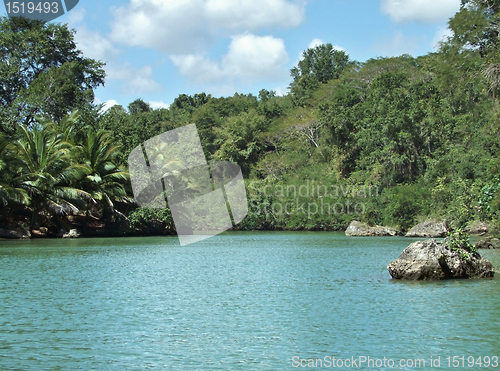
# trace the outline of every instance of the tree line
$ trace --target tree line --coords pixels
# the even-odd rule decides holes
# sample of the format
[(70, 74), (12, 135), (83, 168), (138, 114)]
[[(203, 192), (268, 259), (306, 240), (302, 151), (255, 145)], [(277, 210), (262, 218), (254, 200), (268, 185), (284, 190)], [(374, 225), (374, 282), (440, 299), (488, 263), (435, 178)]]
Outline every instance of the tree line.
[(343, 228), (354, 218), (373, 224), (383, 224), (405, 230), (423, 218), (431, 217), (445, 219), (454, 227), (462, 227), (475, 220), (487, 221), (498, 228), (500, 173), (499, 165), (500, 135), (499, 91), (500, 87), (499, 24), (499, 1), (464, 0), (460, 10), (448, 23), (453, 35), (441, 43), (439, 51), (415, 58), (409, 55), (387, 58), (375, 58), (362, 63), (350, 59), (347, 53), (327, 44), (307, 49), (298, 65), (292, 69), (289, 92), (285, 97), (264, 89), (258, 95), (242, 94), (219, 98), (203, 93), (192, 96), (180, 94), (168, 109), (153, 109), (140, 98), (125, 107), (116, 105), (103, 113), (102, 106), (93, 104), (93, 89), (104, 82), (103, 63), (82, 57), (73, 40), (73, 33), (64, 25), (25, 20), (21, 18), (3, 19), (0, 24), (0, 180), (0, 225), (12, 227), (19, 225), (35, 230), (44, 227), (53, 232), (77, 226), (84, 229), (92, 225), (106, 234), (165, 234), (175, 230), (169, 210), (139, 209), (134, 202), (127, 170), (127, 157), (131, 150), (156, 134), (192, 123), (196, 124), (207, 159), (234, 161), (242, 167), (247, 184), (269, 189), (314, 184), (318, 186), (378, 190), (376, 195), (337, 194), (330, 203), (362, 202), (364, 213), (302, 213), (296, 208), (280, 213), (275, 205), (321, 202), (319, 195), (293, 196), (281, 193), (249, 192), (249, 215), (238, 227), (245, 229), (335, 230)]

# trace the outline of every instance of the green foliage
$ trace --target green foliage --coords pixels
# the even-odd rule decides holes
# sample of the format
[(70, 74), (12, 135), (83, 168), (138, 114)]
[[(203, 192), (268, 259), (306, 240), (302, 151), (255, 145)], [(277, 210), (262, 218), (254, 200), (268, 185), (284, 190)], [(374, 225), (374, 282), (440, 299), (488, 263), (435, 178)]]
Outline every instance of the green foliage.
[(30, 199), (25, 189), (21, 188), (19, 184), (15, 179), (16, 174), (11, 171), (11, 167), (9, 165), (14, 162), (17, 154), (15, 148), (4, 133), (0, 133), (0, 203), (4, 208), (11, 203), (25, 205), (29, 204)]
[(71, 212), (78, 211), (77, 202), (89, 195), (78, 187), (72, 185), (84, 176), (86, 170), (83, 164), (72, 160), (72, 145), (51, 131), (49, 127), (35, 127), (29, 131), (26, 126), (21, 125), (19, 131), (20, 137), (14, 144), (16, 156), (13, 166), (15, 173), (14, 181), (29, 194), (34, 211), (48, 210), (56, 214), (62, 215)]
[(195, 94), (194, 96), (189, 96), (185, 94), (180, 94), (174, 101), (172, 105), (173, 109), (193, 111), (193, 110), (202, 106), (208, 102), (211, 98), (211, 95), (207, 95), (204, 93), (199, 94)]
[(265, 102), (272, 98), (276, 96), (276, 92), (274, 91), (269, 91), (265, 89), (263, 89), (259, 91), (259, 95), (258, 98), (259, 98), (261, 102)]
[(344, 51), (335, 49), (333, 47), (331, 43), (319, 45), (313, 48), (310, 48), (303, 52), (303, 57), (299, 62), (297, 67), (295, 67), (291, 70), (291, 74), (295, 82), (301, 78), (308, 76), (313, 78), (320, 83), (325, 83), (333, 79), (338, 79), (343, 71), (350, 63), (348, 55)]
[(466, 225), (468, 221), (473, 220), (480, 216), (478, 212), (478, 196), (480, 191), (480, 187), (477, 183), (470, 180), (466, 180), (461, 178), (456, 178), (451, 184), (451, 191), (453, 195), (453, 199), (447, 206), (447, 216), (446, 218), (452, 226), (458, 227), (462, 227)]
[(113, 144), (110, 133), (102, 129), (96, 132), (89, 126), (86, 131), (86, 138), (79, 152), (79, 156), (80, 162), (84, 164), (86, 168), (86, 176), (80, 182), (80, 186), (89, 196), (89, 212), (93, 208), (103, 212), (106, 221), (112, 216), (108, 213), (116, 213), (114, 202), (129, 202), (132, 200), (127, 197), (125, 186), (129, 180), (129, 173), (120, 161), (121, 149), (119, 145)]
[(428, 191), (426, 186), (422, 182), (409, 185), (400, 185), (391, 188), (385, 189), (382, 195), (382, 199), (386, 201), (382, 212), (384, 225), (394, 226), (400, 230), (404, 231), (408, 230), (416, 224), (418, 215), (425, 215), (430, 211), (426, 202)]
[(447, 245), (449, 246), (450, 250), (455, 251), (459, 251), (461, 259), (466, 260), (470, 260), (471, 256), (477, 253), (477, 248), (470, 243), (470, 237), (468, 233), (464, 232), (460, 228), (454, 231), (448, 232), (446, 240)]
[(29, 126), (35, 122), (35, 116), (41, 114), (49, 116), (53, 120), (58, 121), (72, 110), (89, 104), (94, 100), (93, 89), (104, 83), (104, 64), (89, 58), (82, 57), (74, 41), (74, 31), (69, 30), (66, 25), (53, 24), (19, 17), (8, 18), (2, 17), (0, 21), (0, 116), (1, 130), (13, 134), (17, 125), (21, 123)]
[[(7, 210), (25, 210), (31, 213), (30, 223), (32, 228), (51, 225), (58, 225), (64, 228), (68, 221), (68, 216), (84, 212), (88, 215), (93, 211), (101, 218), (108, 221), (113, 219), (113, 214), (121, 214), (114, 206), (114, 202), (130, 202), (126, 192), (128, 173), (121, 162), (119, 147), (112, 144), (110, 134), (102, 130), (96, 133), (91, 127), (85, 128), (78, 128), (78, 116), (74, 114), (63, 119), (59, 124), (49, 121), (38, 123), (30, 129), (23, 124), (19, 125), (16, 139), (12, 142), (5, 144), (5, 134), (0, 135), (0, 170), (3, 180), (0, 184), (0, 196), (3, 202), (3, 208)], [(86, 138), (81, 146), (80, 141), (82, 137)]]
[(127, 224), (125, 232), (129, 234), (138, 234), (142, 235), (146, 234), (153, 235), (161, 235), (172, 234), (174, 229), (173, 219), (169, 208), (161, 209), (138, 208), (128, 214)]
[(463, 250), (460, 250), (460, 257), (462, 260), (466, 260), (466, 261), (470, 260), (471, 256), (470, 254)]
[(291, 73), (293, 80), (290, 86), (291, 93), (294, 99), (295, 106), (306, 106), (308, 101), (312, 98), (313, 91), (318, 88), (319, 84), (324, 84), (331, 80), (339, 78), (344, 70), (353, 63), (349, 60), (349, 56), (343, 51), (332, 48), (334, 47), (329, 43), (310, 48), (303, 52), (302, 58), (299, 62), (297, 67), (292, 68)]
[(266, 123), (266, 119), (253, 110), (247, 113), (243, 113), (235, 117), (230, 117), (219, 131), (218, 130), (216, 144), (219, 148), (213, 157), (218, 160), (232, 161), (239, 164), (242, 168), (245, 174), (248, 174), (250, 170), (250, 163), (253, 163), (257, 159), (262, 146), (258, 139), (258, 135), (265, 129)]
[(479, 206), (481, 209), (481, 213), (483, 217), (490, 220), (494, 217), (498, 217), (499, 207), (499, 201), (498, 192), (500, 188), (500, 178), (497, 178), (497, 181), (484, 186), (485, 187), (481, 188), (479, 200)]
[(97, 117), (89, 123), (96, 130), (103, 129), (109, 132), (115, 143), (121, 145), (121, 156), (124, 161), (128, 158), (128, 154), (136, 147), (140, 145), (145, 141), (167, 130), (177, 127), (176, 123), (172, 121), (172, 116), (168, 110), (164, 109), (145, 111), (138, 110), (138, 112), (133, 114), (128, 113), (123, 107), (116, 105)]
[[(66, 220), (69, 214), (84, 214), (101, 222), (121, 219), (125, 233), (171, 233), (174, 228), (169, 211), (133, 209), (130, 186), (125, 166), (130, 151), (160, 133), (195, 122), (207, 160), (231, 160), (241, 165), (247, 183), (259, 182), (260, 187), (319, 185), (333, 189), (337, 187), (376, 187), (377, 193), (369, 195), (348, 192), (330, 195), (290, 195), (275, 193), (252, 195), (249, 199), (251, 212), (239, 227), (246, 229), (332, 230), (341, 228), (355, 218), (371, 224), (383, 224), (405, 230), (426, 217), (445, 219), (454, 227), (462, 227), (471, 220), (486, 219), (499, 227), (500, 117), (500, 58), (498, 32), (498, 2), (486, 0), (464, 0), (461, 9), (449, 22), (454, 35), (441, 44), (439, 51), (415, 58), (408, 55), (371, 59), (363, 63), (350, 61), (347, 54), (326, 44), (304, 51), (302, 60), (291, 71), (290, 94), (283, 96), (262, 88), (258, 95), (242, 94), (219, 98), (203, 93), (192, 95), (180, 94), (168, 109), (153, 109), (140, 98), (132, 102), (127, 107), (115, 106), (103, 113), (92, 105), (92, 89), (103, 83), (102, 64), (81, 56), (66, 26), (4, 19), (0, 23), (0, 116), (2, 127), (0, 138), (0, 219), (15, 210), (20, 214), (29, 212), (35, 222)], [(297, 205), (322, 204), (363, 204), (364, 214), (321, 212), (303, 213)], [(184, 177), (176, 175), (174, 161), (165, 166), (165, 184), (168, 191), (200, 188)], [(465, 244), (465, 237), (458, 231), (451, 244)], [(463, 259), (475, 252), (469, 245), (464, 245)], [(79, 107), (79, 115), (64, 116), (74, 107)], [(276, 212), (288, 202), (291, 213)]]
[(128, 105), (128, 107), (129, 113), (133, 115), (145, 112), (149, 112), (152, 110), (151, 109), (150, 105), (139, 98), (134, 101)]
[(287, 107), (287, 101), (283, 99), (276, 97), (272, 94), (269, 94), (265, 99), (261, 99), (257, 108), (258, 113), (265, 116), (268, 120), (272, 120), (277, 118), (283, 115), (289, 107)]

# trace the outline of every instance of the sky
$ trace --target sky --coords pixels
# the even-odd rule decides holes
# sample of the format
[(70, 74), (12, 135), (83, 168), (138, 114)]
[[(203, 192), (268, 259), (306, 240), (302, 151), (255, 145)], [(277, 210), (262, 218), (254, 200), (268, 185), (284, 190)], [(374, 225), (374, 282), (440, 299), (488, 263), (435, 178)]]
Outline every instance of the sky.
[[(446, 22), (460, 9), (460, 0), (104, 0), (81, 0), (74, 9), (52, 22), (66, 23), (76, 31), (75, 39), (84, 56), (105, 62), (106, 79), (105, 86), (95, 90), (96, 103), (104, 103), (106, 108), (117, 103), (125, 107), (139, 97), (155, 108), (168, 107), (180, 93), (191, 95), (204, 92), (216, 97), (231, 96), (235, 93), (257, 95), (261, 89), (274, 90), (280, 95), (286, 94), (291, 81), (290, 70), (300, 59), (303, 50), (324, 43), (330, 43), (349, 54), (351, 59), (363, 62), (370, 58), (395, 56), (407, 53), (413, 56), (420, 56), (436, 50), (439, 41), (450, 34)], [(7, 16), (4, 7), (0, 15)]]

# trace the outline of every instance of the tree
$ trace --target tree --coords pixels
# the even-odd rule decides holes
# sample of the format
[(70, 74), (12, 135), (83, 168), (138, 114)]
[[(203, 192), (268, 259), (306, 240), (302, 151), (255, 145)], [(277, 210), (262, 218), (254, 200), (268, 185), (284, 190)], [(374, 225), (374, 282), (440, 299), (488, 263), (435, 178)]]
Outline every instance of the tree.
[(490, 86), (489, 90), (495, 99), (497, 91), (500, 87), (500, 2), (497, 0), (462, 0), (462, 5), (460, 10), (449, 22), (449, 27), (453, 32), (453, 36), (447, 43), (443, 43), (441, 47), (443, 51), (448, 52), (454, 48), (459, 50), (463, 54), (473, 51), (478, 53), (483, 62), (483, 75), (488, 81)]
[(0, 114), (1, 130), (14, 133), (16, 126), (22, 123), (28, 127), (35, 122), (35, 116), (41, 114), (49, 116), (52, 120), (57, 121), (72, 110), (91, 103), (94, 98), (93, 89), (103, 84), (105, 74), (103, 69), (104, 63), (82, 56), (74, 41), (74, 30), (69, 30), (67, 25), (54, 24), (20, 17), (2, 18), (0, 20)]
[(291, 74), (295, 81), (305, 76), (311, 76), (321, 83), (325, 83), (332, 79), (338, 79), (344, 68), (350, 64), (349, 57), (344, 51), (333, 48), (332, 43), (317, 45), (315, 48), (309, 48), (303, 52), (303, 59), (300, 60), (297, 67), (292, 68)]
[(171, 108), (182, 109), (187, 110), (191, 112), (196, 108), (202, 106), (210, 101), (211, 95), (207, 95), (204, 93), (199, 94), (195, 94), (194, 96), (190, 96), (185, 94), (180, 94), (174, 101)]
[(276, 92), (271, 90), (272, 91), (268, 91), (267, 89), (261, 89), (258, 96), (260, 101), (265, 102), (272, 98), (276, 96)]
[(113, 144), (112, 138), (108, 132), (102, 129), (96, 132), (93, 128), (89, 126), (86, 131), (86, 138), (83, 145), (80, 150), (79, 161), (86, 166), (86, 175), (80, 183), (83, 190), (89, 194), (89, 203), (98, 206), (105, 220), (110, 218), (113, 213), (118, 213), (114, 205), (115, 202), (127, 202), (131, 201), (127, 196), (125, 185), (129, 180), (129, 173), (120, 162), (121, 150), (120, 146)]
[(291, 92), (296, 100), (296, 105), (303, 106), (306, 100), (310, 98), (313, 90), (317, 88), (319, 84), (324, 84), (333, 79), (338, 79), (345, 68), (352, 64), (347, 53), (341, 50), (336, 49), (329, 43), (317, 46), (314, 48), (309, 48), (303, 52), (303, 58), (299, 61), (298, 66), (291, 69), (291, 75), (294, 79), (290, 85)]
[(14, 167), (17, 169), (13, 180), (17, 187), (22, 189), (30, 196), (32, 210), (31, 229), (37, 226), (39, 216), (47, 212), (54, 216), (63, 216), (78, 212), (83, 199), (88, 198), (89, 194), (74, 185), (88, 173), (86, 167), (79, 163), (72, 161), (75, 152), (73, 146), (51, 131), (49, 127), (37, 125), (30, 130), (23, 123), (19, 127), (20, 138), (13, 144), (16, 152)]
[(457, 46), (471, 48), (479, 48), (482, 55), (485, 55), (490, 47), (494, 46), (498, 43), (496, 39), (498, 35), (497, 22), (498, 20), (496, 14), (498, 11), (488, 5), (488, 1), (476, 0), (464, 0), (462, 4), (460, 11), (451, 18), (449, 22), (449, 27), (453, 32), (452, 43)]
[[(164, 131), (172, 129), (177, 126), (172, 121), (171, 112), (166, 109), (157, 109), (145, 112), (130, 113), (120, 105), (116, 105), (108, 109), (105, 113), (98, 115), (92, 122), (92, 115), (87, 119), (86, 124), (92, 126), (96, 131), (100, 129), (105, 129), (113, 139), (114, 143), (121, 145), (121, 153), (125, 162), (130, 151), (147, 140), (155, 136)], [(134, 103), (133, 101), (129, 106)]]
[(0, 132), (0, 205), (3, 206), (11, 205), (16, 203), (25, 205), (29, 203), (29, 198), (27, 192), (16, 184), (13, 179), (13, 174), (12, 170), (9, 166), (15, 158), (15, 150), (5, 134)]
[(139, 98), (129, 104), (128, 107), (130, 114), (137, 114), (145, 112), (149, 112), (152, 110), (151, 109), (150, 105)]
[(259, 153), (262, 149), (262, 144), (259, 140), (258, 136), (266, 127), (266, 118), (257, 114), (254, 109), (247, 113), (242, 113), (237, 116), (229, 118), (223, 127), (218, 130), (218, 136), (217, 143), (220, 147), (214, 155), (214, 159), (219, 160), (231, 161), (240, 165), (245, 175), (250, 172), (250, 164), (258, 158)]

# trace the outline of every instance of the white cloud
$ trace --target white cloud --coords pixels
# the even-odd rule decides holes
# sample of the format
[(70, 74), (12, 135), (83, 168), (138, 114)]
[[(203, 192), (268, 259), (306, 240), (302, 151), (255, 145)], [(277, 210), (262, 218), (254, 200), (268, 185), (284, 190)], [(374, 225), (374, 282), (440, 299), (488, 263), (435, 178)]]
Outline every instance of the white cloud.
[(71, 28), (76, 29), (76, 33), (74, 38), (78, 49), (82, 51), (85, 56), (94, 59), (106, 62), (117, 57), (119, 53), (119, 51), (110, 40), (98, 32), (92, 31), (88, 29), (85, 23), (82, 23), (86, 13), (86, 9), (82, 7), (78, 7), (78, 8), (70, 12), (68, 18), (68, 23)]
[(223, 57), (222, 64), (223, 68), (231, 75), (250, 79), (259, 78), (267, 80), (271, 80), (280, 73), (285, 64), (288, 60), (288, 56), (286, 50), (285, 45), (283, 40), (269, 36), (262, 37), (248, 34), (233, 37), (227, 55)]
[(273, 90), (275, 90), (277, 96), (284, 96), (288, 94), (289, 93), (289, 89), (288, 86), (282, 86), (277, 88)]
[(181, 74), (188, 77), (192, 80), (200, 82), (211, 82), (220, 79), (222, 73), (221, 69), (217, 63), (209, 59), (202, 54), (195, 55), (177, 55), (171, 56), (171, 60), (179, 69)]
[(393, 21), (400, 23), (416, 21), (415, 22), (431, 23), (445, 21), (459, 11), (461, 2), (460, 0), (382, 0), (381, 5), (381, 9), (384, 14), (388, 14)]
[(303, 14), (303, 8), (296, 3), (288, 2), (284, 0), (241, 0), (237, 1), (233, 0), (209, 0), (205, 2), (205, 10), (206, 18), (212, 26), (222, 27), (237, 30), (250, 30), (265, 27), (292, 27), (297, 26), (302, 22)]
[(287, 1), (283, 0), (130, 0), (129, 5), (114, 9), (115, 20), (112, 26), (111, 38), (115, 41), (128, 45), (152, 48), (168, 54), (181, 55), (193, 54), (207, 48), (219, 36), (227, 36), (237, 33), (250, 32), (257, 29), (275, 27), (295, 27), (303, 21), (305, 0)]
[(103, 113), (110, 109), (112, 107), (120, 104), (115, 100), (111, 99), (111, 100), (106, 101), (100, 112)]
[(453, 36), (453, 31), (447, 27), (441, 27), (436, 33), (432, 41), (432, 46), (435, 51), (439, 50), (439, 46), (440, 42), (445, 41), (450, 37)]
[(99, 33), (88, 29), (85, 25), (78, 27), (75, 37), (75, 41), (77, 44), (78, 49), (82, 50), (83, 54), (87, 57), (105, 62), (115, 59), (119, 55), (119, 50), (115, 47), (111, 41)]
[(223, 56), (220, 62), (213, 61), (202, 54), (176, 55), (171, 57), (172, 61), (179, 69), (182, 74), (197, 82), (212, 83), (237, 79), (245, 81), (251, 81), (253, 82), (261, 80), (273, 81), (285, 78), (288, 74), (285, 65), (288, 60), (285, 45), (283, 40), (269, 36), (257, 36), (250, 34), (233, 36), (227, 54)]
[(162, 101), (151, 101), (147, 103), (152, 107), (150, 108), (155, 109), (164, 108), (168, 109), (170, 106), (170, 104), (167, 104)]
[(322, 40), (318, 38), (314, 38), (309, 44), (307, 47), (308, 49), (310, 48), (314, 48), (320, 45), (324, 44), (326, 43)]
[(77, 24), (81, 22), (85, 16), (86, 10), (84, 7), (78, 7), (70, 12), (68, 18), (68, 23), (71, 25)]
[[(140, 68), (133, 67), (129, 62), (121, 64), (117, 61), (120, 51), (109, 37), (103, 36), (100, 32), (89, 30), (83, 21), (86, 13), (85, 8), (79, 8), (70, 12), (68, 23), (71, 28), (76, 28), (75, 41), (77, 46), (83, 53), (87, 57), (105, 62), (104, 69), (106, 73), (106, 78), (110, 80), (119, 80), (122, 84), (121, 90), (128, 94), (132, 94), (158, 92), (163, 90), (162, 86), (153, 79), (153, 70), (151, 66), (147, 65)], [(117, 103), (113, 100), (107, 102), (112, 102)]]
[[(308, 49), (310, 48), (314, 48), (320, 45), (327, 44), (327, 43), (323, 41), (324, 40), (318, 38), (314, 38), (309, 44), (307, 47)], [(341, 51), (346, 51), (346, 49), (340, 46), (336, 45), (332, 45), (334, 49)]]
[(399, 56), (403, 54), (408, 54), (413, 55), (418, 49), (419, 45), (419, 41), (418, 37), (408, 37), (404, 35), (401, 31), (397, 31), (389, 38), (385, 38), (383, 42), (375, 44), (375, 49), (376, 53), (380, 56), (386, 57)]
[(113, 44), (110, 40), (98, 32), (89, 30), (84, 24), (79, 26), (75, 38), (77, 46), (83, 53), (87, 57), (105, 62), (104, 69), (106, 73), (106, 78), (112, 80), (122, 80), (122, 91), (129, 93), (139, 93), (158, 92), (162, 90), (161, 85), (152, 79), (153, 71), (151, 66), (147, 65), (140, 68), (136, 68), (127, 63), (123, 64), (119, 64), (117, 60), (120, 52)]
[(128, 63), (120, 65), (115, 65), (111, 68), (107, 69), (107, 77), (112, 80), (119, 80), (123, 81), (123, 85), (122, 90), (128, 94), (133, 93), (133, 94), (159, 92), (162, 90), (162, 86), (152, 78), (153, 70), (151, 66), (147, 65), (140, 68), (134, 68)]

